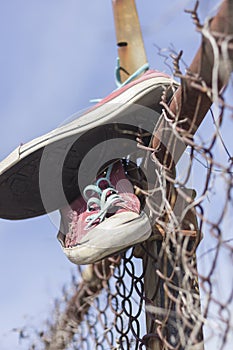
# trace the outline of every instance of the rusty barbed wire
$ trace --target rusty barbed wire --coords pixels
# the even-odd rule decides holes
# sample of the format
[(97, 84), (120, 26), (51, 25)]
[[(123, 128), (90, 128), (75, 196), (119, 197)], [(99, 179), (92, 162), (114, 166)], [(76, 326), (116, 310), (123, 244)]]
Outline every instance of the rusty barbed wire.
[(195, 5), (193, 10), (187, 10), (189, 9), (184, 10), (185, 12), (190, 14), (194, 24), (195, 24), (195, 25), (197, 29), (197, 30), (201, 30), (203, 26), (200, 21), (199, 18), (198, 13), (199, 1), (196, 1)]

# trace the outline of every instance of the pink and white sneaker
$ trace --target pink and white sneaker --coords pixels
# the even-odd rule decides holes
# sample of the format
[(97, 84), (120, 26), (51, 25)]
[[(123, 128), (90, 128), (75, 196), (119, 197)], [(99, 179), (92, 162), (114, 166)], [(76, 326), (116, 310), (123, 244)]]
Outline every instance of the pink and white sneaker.
[(126, 177), (121, 161), (117, 161), (110, 165), (104, 173), (99, 176), (94, 184), (86, 186), (83, 195), (74, 201), (71, 205), (60, 210), (61, 216), (61, 223), (59, 232), (57, 237), (61, 244), (63, 250), (70, 261), (76, 264), (84, 264), (93, 263), (108, 256), (121, 251), (147, 239), (151, 233), (151, 226), (148, 217), (140, 208), (140, 201), (134, 193), (132, 184)]
[[(64, 207), (67, 203), (71, 203), (80, 196), (80, 187), (77, 175), (84, 157), (98, 146), (102, 145), (101, 150), (94, 159), (100, 167), (104, 156), (110, 149), (113, 155), (121, 150), (121, 154), (108, 159), (124, 158), (137, 148), (136, 138), (139, 130), (145, 130), (148, 135), (153, 133), (154, 127), (162, 111), (160, 103), (164, 90), (168, 91), (167, 97), (171, 96), (173, 92), (171, 86), (178, 86), (172, 78), (161, 72), (149, 70), (139, 78), (113, 92), (99, 103), (80, 116), (74, 116), (72, 121), (58, 128), (19, 147), (0, 163), (0, 217), (6, 219), (25, 219), (45, 214)], [(130, 216), (138, 216), (135, 223), (145, 219), (134, 211), (130, 211)], [(109, 228), (108, 220), (103, 221), (95, 229), (101, 226)], [(88, 167), (89, 174), (94, 174), (93, 165), (91, 161)], [(111, 140), (117, 141), (109, 146)], [(106, 235), (102, 235), (103, 241), (106, 239)], [(129, 215), (124, 212), (121, 217)], [(116, 213), (111, 220), (115, 221)], [(93, 228), (88, 232), (88, 238)], [(120, 225), (121, 220), (116, 224)], [(135, 237), (138, 235), (135, 230)], [(134, 142), (124, 142), (130, 140)]]

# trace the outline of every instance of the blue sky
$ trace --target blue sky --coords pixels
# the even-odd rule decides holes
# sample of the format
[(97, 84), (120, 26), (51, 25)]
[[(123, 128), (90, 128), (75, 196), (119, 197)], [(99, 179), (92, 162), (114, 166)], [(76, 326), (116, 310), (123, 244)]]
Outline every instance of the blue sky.
[[(2, 159), (21, 143), (24, 143), (55, 128), (74, 113), (88, 106), (90, 99), (103, 97), (115, 89), (114, 71), (117, 54), (111, 0), (94, 1), (68, 0), (0, 0), (0, 41), (1, 45), (0, 66), (0, 114), (1, 122), (0, 137), (1, 141), (0, 159)], [(10, 329), (31, 324), (37, 324), (44, 321), (52, 309), (54, 297), (59, 296), (61, 287), (71, 280), (71, 272), (76, 268), (64, 256), (56, 239), (56, 229), (47, 216), (15, 222), (0, 219), (0, 273), (1, 277), (0, 300), (0, 350), (21, 349), (17, 336)], [(192, 8), (194, 1), (166, 0), (158, 2), (153, 0), (142, 1), (137, 0), (137, 5), (150, 67), (171, 73), (157, 52), (155, 45), (165, 48), (173, 44), (177, 50), (183, 49), (185, 62), (190, 63), (201, 41), (188, 15), (183, 12), (183, 8)], [(203, 19), (218, 1), (201, 0), (200, 5), (200, 14)]]

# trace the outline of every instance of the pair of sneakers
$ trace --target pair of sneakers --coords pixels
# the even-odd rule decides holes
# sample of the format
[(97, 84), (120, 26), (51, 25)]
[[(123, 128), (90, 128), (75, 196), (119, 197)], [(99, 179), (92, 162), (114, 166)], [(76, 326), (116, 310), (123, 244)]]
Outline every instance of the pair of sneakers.
[[(162, 94), (172, 86), (178, 86), (168, 75), (155, 71), (149, 70), (140, 78), (120, 88), (112, 93), (95, 106), (79, 117), (47, 134), (19, 147), (0, 163), (0, 217), (7, 219), (23, 219), (38, 216), (59, 209), (61, 214), (61, 222), (58, 234), (58, 239), (66, 256), (73, 262), (77, 264), (92, 263), (146, 240), (151, 235), (151, 225), (149, 217), (142, 209), (141, 203), (135, 194), (133, 186), (127, 175), (121, 160), (137, 150), (137, 139), (139, 131), (147, 137), (151, 137), (155, 125), (162, 110), (160, 103)], [(105, 163), (109, 165), (102, 171), (98, 171)], [(173, 92), (170, 88), (170, 98)]]

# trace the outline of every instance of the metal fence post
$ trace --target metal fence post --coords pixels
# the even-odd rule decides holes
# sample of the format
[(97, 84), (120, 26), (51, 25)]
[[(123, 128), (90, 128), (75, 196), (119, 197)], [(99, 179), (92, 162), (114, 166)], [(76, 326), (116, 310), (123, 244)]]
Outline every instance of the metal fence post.
[(121, 70), (120, 73), (122, 82), (123, 82), (138, 69), (146, 63), (147, 63), (147, 60), (143, 40), (139, 21), (137, 11), (134, 0), (112, 0), (113, 9), (115, 26), (117, 44), (118, 48), (118, 54), (120, 61)]

